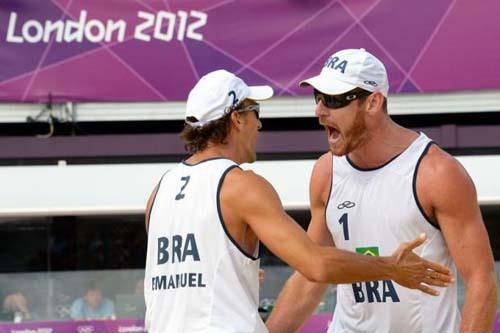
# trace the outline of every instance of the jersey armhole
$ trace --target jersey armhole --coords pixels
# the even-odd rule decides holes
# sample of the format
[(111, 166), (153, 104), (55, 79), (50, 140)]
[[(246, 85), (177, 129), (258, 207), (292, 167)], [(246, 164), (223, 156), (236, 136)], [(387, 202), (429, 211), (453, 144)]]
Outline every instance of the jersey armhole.
[(334, 172), (333, 170), (334, 156), (335, 155), (331, 154), (331, 174), (328, 195), (325, 202), (324, 215), (324, 220), (327, 221), (327, 212), (328, 206), (330, 202), (331, 197), (333, 188), (333, 180)]
[(156, 197), (160, 189), (161, 183), (164, 177), (169, 171), (166, 171), (162, 176), (159, 181), (156, 187), (156, 191), (155, 192), (150, 206), (148, 210), (147, 228), (146, 232), (149, 233), (149, 229), (151, 216), (151, 213), (153, 209), (153, 207), (156, 201)]
[(218, 184), (216, 197), (217, 203), (217, 210), (220, 222), (225, 234), (233, 244), (243, 255), (252, 260), (258, 260), (259, 256), (255, 257), (244, 250), (236, 241), (231, 235), (226, 227), (226, 225), (223, 217), (220, 199), (220, 194), (223, 182), (228, 172), (235, 168), (241, 168), (237, 165), (232, 165), (224, 171), (220, 179)]
[(435, 228), (439, 230), (440, 230), (440, 226), (432, 221), (428, 216), (422, 206), (419, 199), (418, 200), (417, 189), (417, 176), (418, 170), (422, 160), (424, 157), (428, 152), (431, 146), (437, 144), (433, 141), (430, 141), (425, 148), (418, 160), (416, 164), (413, 176), (412, 184), (412, 188), (415, 202), (421, 214), (428, 223)]

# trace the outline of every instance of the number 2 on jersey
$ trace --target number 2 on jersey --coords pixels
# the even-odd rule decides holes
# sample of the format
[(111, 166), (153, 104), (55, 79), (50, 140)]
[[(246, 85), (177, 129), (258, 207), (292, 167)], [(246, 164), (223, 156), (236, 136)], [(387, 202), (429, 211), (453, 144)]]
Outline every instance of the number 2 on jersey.
[(190, 176), (183, 176), (182, 178), (181, 176), (181, 181), (185, 182), (184, 183), (181, 188), (179, 193), (176, 195), (175, 200), (180, 200), (184, 198), (185, 197), (185, 193), (184, 195), (183, 191), (186, 187), (189, 182), (190, 178)]
[(348, 214), (346, 213), (344, 213), (339, 220), (339, 225), (340, 223), (343, 227), (343, 231), (345, 240), (349, 240), (349, 236), (348, 221)]

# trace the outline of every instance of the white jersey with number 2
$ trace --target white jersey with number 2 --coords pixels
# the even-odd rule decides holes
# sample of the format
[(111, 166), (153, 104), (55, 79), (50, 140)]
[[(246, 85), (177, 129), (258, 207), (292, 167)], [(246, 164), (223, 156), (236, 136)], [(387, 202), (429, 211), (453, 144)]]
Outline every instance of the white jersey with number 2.
[(227, 232), (222, 216), (220, 202), (220, 191), (224, 178), (228, 171), (237, 166), (233, 161), (219, 158), (204, 161), (194, 165), (181, 163), (165, 174), (161, 181), (150, 212), (145, 280), (146, 326), (149, 333), (263, 333), (268, 332), (258, 313), (259, 284), (258, 279), (259, 260), (256, 253), (248, 254), (243, 251)]

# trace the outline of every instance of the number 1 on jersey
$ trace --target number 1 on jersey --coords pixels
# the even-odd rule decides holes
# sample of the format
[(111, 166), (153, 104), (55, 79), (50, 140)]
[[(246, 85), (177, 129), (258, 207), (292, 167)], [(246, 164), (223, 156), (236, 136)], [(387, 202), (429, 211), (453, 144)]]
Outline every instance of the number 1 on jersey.
[(187, 185), (190, 179), (190, 176), (183, 176), (182, 178), (181, 176), (181, 181), (184, 181), (184, 185), (181, 187), (180, 192), (176, 195), (175, 200), (180, 200), (184, 198), (185, 197), (185, 193), (184, 195), (183, 191)]
[(343, 227), (343, 231), (345, 240), (349, 240), (349, 236), (348, 221), (348, 214), (346, 213), (344, 213), (339, 220), (339, 225), (340, 223)]

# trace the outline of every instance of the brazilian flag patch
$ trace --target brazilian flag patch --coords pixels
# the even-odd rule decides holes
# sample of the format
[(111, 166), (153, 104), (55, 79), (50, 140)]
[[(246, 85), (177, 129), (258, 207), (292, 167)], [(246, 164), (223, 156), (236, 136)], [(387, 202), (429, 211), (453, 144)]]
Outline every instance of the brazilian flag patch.
[(362, 254), (364, 255), (379, 256), (379, 248), (375, 246), (376, 247), (362, 247), (356, 248), (356, 253)]

